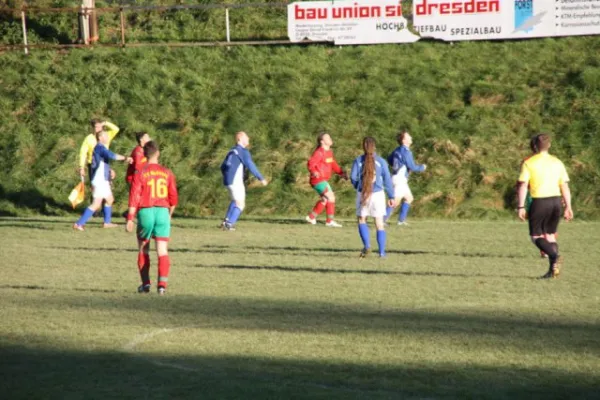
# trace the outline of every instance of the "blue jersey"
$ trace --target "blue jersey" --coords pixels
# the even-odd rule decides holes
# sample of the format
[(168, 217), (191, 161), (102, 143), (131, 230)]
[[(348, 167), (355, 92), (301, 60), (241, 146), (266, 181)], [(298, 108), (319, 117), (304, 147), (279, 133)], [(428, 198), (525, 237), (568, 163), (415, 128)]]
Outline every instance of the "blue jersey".
[[(95, 147), (92, 155), (91, 170), (91, 175), (90, 179), (93, 181), (97, 181), (103, 179), (106, 181), (110, 181), (110, 169), (109, 164), (111, 160), (117, 160), (117, 155), (109, 150), (104, 144), (98, 143)], [(103, 176), (95, 176), (99, 172)]]
[[(378, 192), (384, 189), (389, 199), (394, 199), (394, 192), (389, 171), (387, 162), (379, 156), (375, 154), (375, 180), (373, 183), (373, 193)], [(353, 164), (351, 172), (351, 181), (354, 187), (358, 192), (362, 192), (363, 183), (362, 179), (365, 154), (356, 158)]]
[(245, 148), (238, 144), (231, 149), (227, 154), (221, 166), (221, 170), (223, 177), (223, 185), (228, 186), (235, 184), (243, 183), (243, 177), (244, 167), (250, 170), (251, 173), (260, 181), (264, 180), (263, 176), (261, 175), (253, 161), (249, 151)]
[(410, 172), (421, 172), (425, 169), (424, 165), (419, 165), (415, 164), (412, 152), (408, 147), (403, 145), (398, 147), (392, 152), (388, 158), (389, 165), (391, 166), (392, 172), (395, 175), (399, 173), (403, 174), (407, 180)]

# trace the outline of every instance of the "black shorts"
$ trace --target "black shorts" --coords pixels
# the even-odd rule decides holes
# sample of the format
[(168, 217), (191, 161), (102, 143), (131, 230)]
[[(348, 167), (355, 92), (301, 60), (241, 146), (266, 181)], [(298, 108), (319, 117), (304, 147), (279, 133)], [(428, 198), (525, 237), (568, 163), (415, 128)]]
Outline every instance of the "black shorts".
[(550, 197), (548, 198), (533, 198), (529, 212), (528, 221), (529, 219), (529, 228), (530, 236), (537, 236), (545, 234), (556, 234), (561, 214), (561, 197)]

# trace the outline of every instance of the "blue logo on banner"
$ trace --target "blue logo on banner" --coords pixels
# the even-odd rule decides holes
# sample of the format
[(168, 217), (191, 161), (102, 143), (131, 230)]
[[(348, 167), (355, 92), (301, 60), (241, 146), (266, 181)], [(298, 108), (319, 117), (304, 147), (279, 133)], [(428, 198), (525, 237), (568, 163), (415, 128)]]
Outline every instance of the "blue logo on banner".
[(533, 0), (515, 0), (514, 12), (515, 14), (515, 30), (522, 30), (526, 32), (532, 31), (533, 27), (528, 27), (525, 29), (518, 29), (521, 27), (533, 16)]

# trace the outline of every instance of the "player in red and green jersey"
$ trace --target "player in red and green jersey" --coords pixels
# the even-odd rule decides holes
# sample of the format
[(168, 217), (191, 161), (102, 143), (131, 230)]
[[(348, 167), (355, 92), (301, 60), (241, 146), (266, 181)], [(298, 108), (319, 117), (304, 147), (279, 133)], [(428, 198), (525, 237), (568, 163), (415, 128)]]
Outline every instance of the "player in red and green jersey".
[(331, 227), (339, 227), (343, 226), (333, 220), (335, 212), (335, 195), (328, 181), (331, 177), (333, 171), (347, 180), (347, 175), (338, 164), (335, 160), (331, 148), (333, 141), (330, 135), (325, 132), (321, 132), (317, 139), (317, 147), (308, 161), (307, 165), (310, 175), (310, 184), (320, 196), (319, 200), (315, 205), (313, 209), (306, 217), (306, 221), (311, 224), (316, 224), (316, 218), (325, 208), (327, 216), (326, 221), (326, 226)]
[(144, 155), (143, 146), (151, 140), (151, 139), (147, 132), (137, 132), (135, 135), (138, 144), (133, 150), (130, 157), (133, 159), (133, 163), (129, 165), (126, 174), (126, 180), (131, 188), (135, 174), (139, 172), (146, 161), (146, 157)]
[[(151, 139), (147, 132), (142, 132), (135, 133), (136, 140), (138, 144), (133, 150), (130, 156), (133, 160), (132, 164), (129, 165), (126, 174), (126, 181), (130, 189), (133, 182), (134, 176), (140, 171), (142, 167), (147, 161), (143, 151), (143, 146), (151, 140)], [(122, 215), (127, 219), (128, 212), (127, 211)]]
[(150, 264), (149, 245), (151, 238), (155, 239), (158, 258), (158, 294), (163, 295), (166, 290), (170, 268), (170, 259), (168, 253), (168, 243), (170, 236), (172, 214), (178, 202), (178, 195), (176, 186), (175, 177), (169, 169), (158, 164), (159, 150), (155, 142), (150, 141), (144, 145), (144, 155), (147, 159), (147, 163), (142, 168), (134, 177), (129, 197), (129, 203), (128, 220), (126, 228), (129, 233), (133, 231), (133, 219), (138, 211), (138, 225), (137, 229), (138, 245), (138, 267), (143, 284), (138, 288), (138, 292), (143, 293), (149, 292), (151, 288), (151, 281), (149, 275)]

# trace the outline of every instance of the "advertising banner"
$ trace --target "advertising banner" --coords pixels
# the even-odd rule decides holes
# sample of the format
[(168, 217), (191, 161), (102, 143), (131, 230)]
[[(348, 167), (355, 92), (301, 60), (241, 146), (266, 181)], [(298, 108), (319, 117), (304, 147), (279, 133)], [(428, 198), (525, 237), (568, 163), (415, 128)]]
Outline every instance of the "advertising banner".
[(600, 34), (600, 0), (413, 0), (413, 15), (414, 29), (422, 37), (430, 37), (450, 41), (504, 39), (517, 39), (543, 37)]
[(288, 36), (292, 42), (299, 42), (304, 40), (321, 41), (330, 41), (337, 45), (348, 44), (410, 43), (419, 40), (419, 36), (412, 33), (408, 30), (407, 20), (403, 17), (401, 3), (397, 0), (356, 0), (354, 1), (322, 1), (296, 2), (288, 5)]

